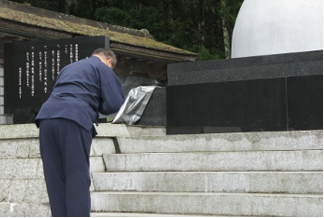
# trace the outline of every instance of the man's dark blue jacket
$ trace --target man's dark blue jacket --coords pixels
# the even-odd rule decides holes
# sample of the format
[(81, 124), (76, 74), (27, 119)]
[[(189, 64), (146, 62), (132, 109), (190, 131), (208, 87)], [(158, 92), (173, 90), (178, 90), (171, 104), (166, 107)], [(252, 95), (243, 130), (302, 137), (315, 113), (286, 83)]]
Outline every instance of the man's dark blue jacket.
[(124, 97), (122, 87), (118, 78), (115, 74), (112, 69), (107, 66), (96, 56), (92, 56), (89, 58), (70, 64), (63, 68), (57, 78), (50, 97), (42, 106), (36, 118), (37, 127), (40, 119), (61, 118), (72, 120), (76, 122), (89, 131), (93, 131), (93, 137), (96, 133), (93, 123), (96, 123), (98, 119), (98, 112), (105, 115), (111, 114), (117, 112), (124, 101)]

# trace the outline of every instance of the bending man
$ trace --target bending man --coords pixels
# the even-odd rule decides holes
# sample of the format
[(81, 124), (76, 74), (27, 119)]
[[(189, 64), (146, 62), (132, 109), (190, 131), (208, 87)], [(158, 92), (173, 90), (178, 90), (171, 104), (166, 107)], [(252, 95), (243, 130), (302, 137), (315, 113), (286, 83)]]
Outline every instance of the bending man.
[(40, 147), (47, 190), (49, 197), (52, 216), (81, 216), (85, 217), (90, 215), (91, 204), (89, 186), (90, 188), (89, 160), (90, 150), (92, 139), (97, 133), (93, 124), (98, 122), (98, 112), (107, 115), (118, 111), (124, 100), (124, 96), (120, 82), (118, 78), (112, 70), (115, 66), (117, 62), (115, 54), (110, 49), (98, 49), (93, 52), (91, 57), (70, 64), (63, 68), (57, 78), (50, 97), (42, 106), (36, 118), (36, 124), (40, 129)]

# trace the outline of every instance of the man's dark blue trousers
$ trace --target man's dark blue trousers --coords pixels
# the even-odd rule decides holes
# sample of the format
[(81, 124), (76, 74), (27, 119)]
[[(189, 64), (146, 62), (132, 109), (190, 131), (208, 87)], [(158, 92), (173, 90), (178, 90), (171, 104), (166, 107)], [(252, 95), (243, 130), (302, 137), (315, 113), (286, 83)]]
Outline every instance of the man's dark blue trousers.
[(89, 158), (92, 139), (92, 133), (88, 131), (80, 125), (74, 121), (66, 119), (42, 119), (40, 122), (40, 148), (44, 171), (45, 180), (51, 206), (52, 216), (59, 217), (73, 216), (74, 217), (89, 217), (91, 208), (90, 192), (89, 189), (91, 182), (89, 168)]

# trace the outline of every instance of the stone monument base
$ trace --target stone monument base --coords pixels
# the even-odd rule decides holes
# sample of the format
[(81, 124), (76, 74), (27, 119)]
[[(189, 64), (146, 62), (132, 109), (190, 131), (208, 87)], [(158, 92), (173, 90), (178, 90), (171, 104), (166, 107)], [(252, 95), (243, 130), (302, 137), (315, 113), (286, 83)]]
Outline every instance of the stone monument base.
[(225, 60), (220, 60), (190, 63), (172, 64), (168, 66), (169, 85), (166, 89), (167, 119), (167, 134), (183, 134), (200, 133), (221, 132), (278, 131), (323, 129), (323, 51), (314, 51), (312, 52), (293, 53), (285, 54), (253, 57)]

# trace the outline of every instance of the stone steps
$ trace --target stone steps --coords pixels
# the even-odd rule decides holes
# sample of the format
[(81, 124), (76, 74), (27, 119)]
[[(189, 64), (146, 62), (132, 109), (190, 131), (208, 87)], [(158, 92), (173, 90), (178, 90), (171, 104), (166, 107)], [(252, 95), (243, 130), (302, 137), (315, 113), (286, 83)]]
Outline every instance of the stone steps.
[(92, 172), (93, 185), (92, 200), (92, 216), (110, 215), (123, 216), (183, 216), (322, 216), (323, 212), (323, 138), (322, 131), (296, 131), (290, 132), (229, 133), (190, 135), (146, 136), (121, 136), (117, 137), (120, 154), (103, 154), (106, 172)]
[(106, 172), (104, 173), (92, 173), (93, 182), (95, 190), (99, 192), (110, 191), (126, 192), (130, 191), (145, 192), (186, 192), (241, 193), (276, 193), (299, 194), (323, 194), (323, 172), (122, 172), (110, 173)]
[(224, 216), (320, 216), (323, 212), (323, 199), (322, 195), (323, 183), (323, 173), (322, 150), (310, 150), (282, 151), (241, 151), (158, 153), (103, 154), (107, 173), (92, 173), (95, 192), (92, 193), (92, 210), (104, 212), (173, 214), (180, 215), (194, 215), (199, 216), (203, 215)]
[(233, 216), (288, 216), (292, 217), (299, 216), (322, 216), (322, 205), (323, 207), (322, 195), (299, 195), (277, 194), (264, 194), (218, 193), (201, 193), (161, 192), (95, 192), (91, 194), (92, 202), (92, 210), (99, 212), (131, 212), (138, 213), (179, 214), (202, 215), (212, 215), (216, 216), (220, 215)]
[(158, 136), (118, 136), (118, 142), (121, 153), (159, 153), (192, 152), (209, 152), (232, 151), (266, 151), (273, 150), (277, 151), (284, 150), (306, 150), (323, 149), (323, 131), (319, 130), (315, 130), (311, 131), (297, 131), (275, 132), (249, 132), (206, 134), (178, 135)]
[[(144, 213), (112, 213), (114, 212), (108, 213), (99, 213), (101, 212), (95, 213), (95, 212), (90, 214), (91, 217), (197, 217), (194, 215), (182, 215), (168, 214)], [(202, 216), (201, 214), (200, 216)]]
[[(93, 203), (91, 216), (99, 217), (194, 216), (320, 216), (323, 212), (322, 200), (323, 178), (323, 131), (260, 132), (244, 133), (230, 133), (187, 135), (165, 135), (163, 128), (140, 128), (122, 125), (101, 124), (99, 128), (100, 134), (93, 140), (90, 161), (92, 180), (91, 190)], [(50, 212), (39, 151), (38, 132), (34, 125), (0, 126), (0, 216), (10, 217), (15, 216), (50, 216)]]
[(211, 152), (167, 153), (149, 153), (127, 154), (103, 154), (107, 172), (114, 172), (161, 171), (319, 171), (323, 170), (323, 154), (322, 150), (304, 150), (300, 151), (255, 151), (233, 152)]

